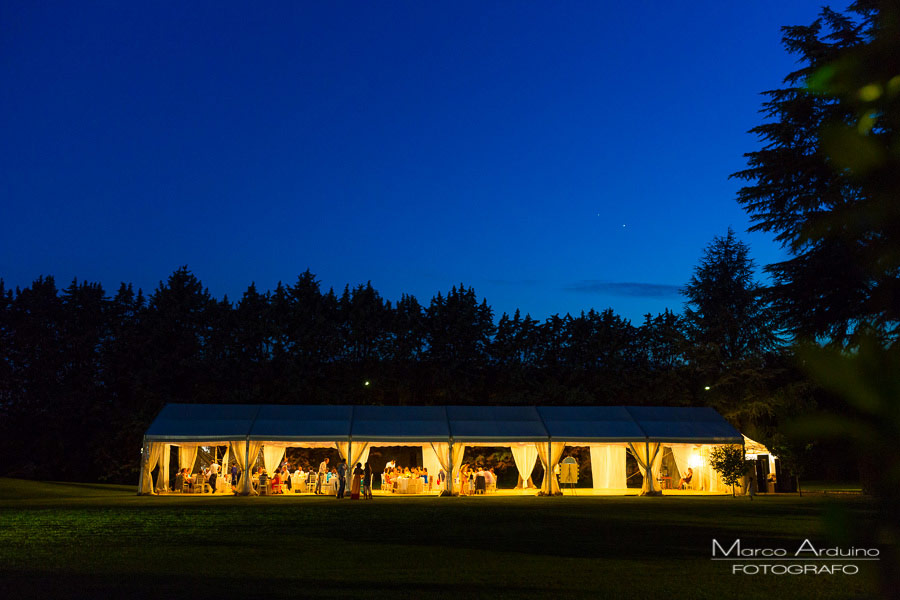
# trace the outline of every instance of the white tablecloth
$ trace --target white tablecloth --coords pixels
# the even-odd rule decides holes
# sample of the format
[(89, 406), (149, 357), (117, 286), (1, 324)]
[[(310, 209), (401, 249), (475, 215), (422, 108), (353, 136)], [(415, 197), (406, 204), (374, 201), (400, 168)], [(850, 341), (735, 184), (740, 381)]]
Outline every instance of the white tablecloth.
[(420, 478), (412, 479), (401, 477), (397, 482), (397, 493), (404, 494), (419, 494), (424, 492), (424, 481)]

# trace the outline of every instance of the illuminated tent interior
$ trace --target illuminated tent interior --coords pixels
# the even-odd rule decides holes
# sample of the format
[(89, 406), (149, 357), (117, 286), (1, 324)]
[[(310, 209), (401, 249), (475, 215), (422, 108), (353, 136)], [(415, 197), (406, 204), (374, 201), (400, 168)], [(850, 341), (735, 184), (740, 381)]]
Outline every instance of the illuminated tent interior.
[[(660, 494), (659, 487), (675, 477), (664, 476), (663, 456), (682, 477), (689, 467), (693, 470), (691, 489), (712, 492), (727, 491), (709, 464), (709, 450), (718, 445), (742, 445), (745, 438), (711, 407), (569, 406), (432, 406), (167, 404), (144, 435), (138, 493), (168, 492), (168, 467), (173, 447), (178, 453), (178, 467), (192, 469), (200, 447), (215, 445), (228, 447), (222, 465), (234, 461), (243, 472), (261, 455), (267, 471), (272, 472), (280, 463), (287, 447), (335, 448), (348, 463), (366, 462), (370, 448), (381, 446), (421, 446), (428, 473), (452, 471), (454, 477), (446, 479), (445, 494), (459, 491), (457, 479), (466, 446), (510, 447), (521, 480), (527, 482), (539, 458), (545, 472), (553, 472), (568, 446), (589, 447), (594, 489), (626, 489), (626, 455), (631, 453), (643, 478), (642, 494)], [(561, 494), (556, 477), (543, 477), (540, 494)], [(237, 494), (252, 494), (250, 478), (242, 476)], [(155, 487), (151, 474), (158, 468)]]

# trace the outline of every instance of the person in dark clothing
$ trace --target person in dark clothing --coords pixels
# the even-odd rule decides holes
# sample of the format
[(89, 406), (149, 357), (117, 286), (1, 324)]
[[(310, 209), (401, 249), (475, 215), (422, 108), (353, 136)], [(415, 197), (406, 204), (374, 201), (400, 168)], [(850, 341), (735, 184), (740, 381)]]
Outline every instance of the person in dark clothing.
[(366, 462), (363, 472), (362, 490), (364, 499), (372, 499), (372, 492), (371, 488), (373, 475), (372, 470), (368, 462)]
[(338, 499), (342, 499), (344, 496), (346, 481), (347, 465), (346, 461), (342, 461), (337, 469), (338, 479), (338, 489), (336, 497)]

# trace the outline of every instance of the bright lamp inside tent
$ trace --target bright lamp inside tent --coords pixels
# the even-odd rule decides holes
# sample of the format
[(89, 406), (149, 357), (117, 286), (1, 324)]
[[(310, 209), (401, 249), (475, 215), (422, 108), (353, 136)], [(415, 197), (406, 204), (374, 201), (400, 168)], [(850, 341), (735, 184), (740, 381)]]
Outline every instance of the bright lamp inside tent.
[(692, 468), (696, 468), (702, 465), (702, 460), (700, 456), (696, 453), (692, 453), (689, 458), (688, 465)]

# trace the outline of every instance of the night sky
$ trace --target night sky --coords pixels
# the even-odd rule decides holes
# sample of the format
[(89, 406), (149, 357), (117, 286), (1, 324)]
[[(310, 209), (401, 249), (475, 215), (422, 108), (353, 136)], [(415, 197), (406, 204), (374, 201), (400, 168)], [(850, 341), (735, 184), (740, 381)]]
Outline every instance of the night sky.
[(781, 25), (809, 24), (822, 0), (731, 2), (291, 2), (276, 6), (239, 3), (44, 2), (3, 0), (0, 8), (0, 275), (8, 286), (25, 286), (42, 273), (55, 276), (61, 288), (75, 278), (102, 282), (111, 294), (122, 280), (151, 291), (180, 265), (187, 265), (216, 296), (236, 300), (252, 281), (263, 291), (293, 280), (308, 268), (335, 291), (368, 281), (390, 301), (410, 292), (424, 304), (456, 283), (471, 286), (500, 314), (519, 308), (537, 318), (609, 307), (637, 323), (644, 313), (683, 308), (677, 289), (686, 283), (705, 246), (732, 225), (762, 265), (783, 256), (768, 235), (746, 234), (749, 222), (734, 197), (740, 183), (727, 177), (746, 165), (742, 154), (759, 146), (748, 130), (760, 122), (761, 91), (777, 87), (796, 63), (780, 46)]

